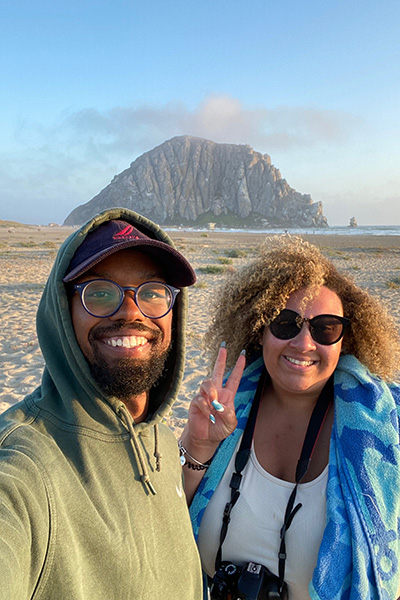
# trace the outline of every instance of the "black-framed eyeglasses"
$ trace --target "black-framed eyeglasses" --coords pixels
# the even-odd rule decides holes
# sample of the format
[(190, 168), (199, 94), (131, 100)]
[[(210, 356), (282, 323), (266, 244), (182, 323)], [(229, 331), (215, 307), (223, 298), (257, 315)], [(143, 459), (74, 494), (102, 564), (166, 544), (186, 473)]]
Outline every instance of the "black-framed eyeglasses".
[(153, 319), (161, 318), (167, 315), (173, 307), (176, 297), (180, 290), (165, 283), (153, 281), (143, 283), (136, 287), (131, 286), (123, 287), (111, 280), (101, 279), (96, 279), (73, 285), (74, 289), (79, 292), (81, 301), (83, 306), (88, 313), (93, 316), (103, 318), (112, 316), (119, 310), (123, 303), (126, 291), (130, 291), (134, 292), (133, 299), (142, 314), (146, 317)]
[(279, 339), (286, 340), (296, 337), (300, 332), (304, 323), (308, 322), (311, 336), (317, 343), (324, 345), (332, 345), (336, 343), (343, 337), (345, 330), (350, 325), (350, 320), (345, 317), (335, 315), (325, 314), (318, 315), (310, 319), (302, 317), (297, 313), (289, 309), (284, 309), (269, 325), (270, 330), (275, 337)]

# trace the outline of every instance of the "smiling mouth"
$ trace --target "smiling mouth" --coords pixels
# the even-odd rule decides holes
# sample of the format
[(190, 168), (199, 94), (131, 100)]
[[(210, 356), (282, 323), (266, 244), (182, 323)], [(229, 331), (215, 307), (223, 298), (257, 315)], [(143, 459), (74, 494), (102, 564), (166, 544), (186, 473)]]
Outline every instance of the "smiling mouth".
[(313, 365), (317, 361), (305, 360), (301, 360), (293, 358), (288, 356), (284, 356), (285, 359), (289, 362), (295, 365), (303, 366), (305, 367)]
[(121, 337), (115, 337), (107, 339), (106, 344), (113, 347), (136, 348), (134, 347), (143, 346), (150, 341), (144, 336), (123, 336)]

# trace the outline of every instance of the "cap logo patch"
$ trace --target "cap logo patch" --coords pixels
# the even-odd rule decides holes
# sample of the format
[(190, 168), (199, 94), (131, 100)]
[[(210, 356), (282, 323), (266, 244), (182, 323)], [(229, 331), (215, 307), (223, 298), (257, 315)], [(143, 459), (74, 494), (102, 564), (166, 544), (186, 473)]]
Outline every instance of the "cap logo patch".
[(116, 240), (139, 239), (141, 238), (138, 235), (132, 234), (132, 232), (134, 228), (132, 225), (127, 225), (126, 227), (119, 232), (113, 235), (113, 239)]

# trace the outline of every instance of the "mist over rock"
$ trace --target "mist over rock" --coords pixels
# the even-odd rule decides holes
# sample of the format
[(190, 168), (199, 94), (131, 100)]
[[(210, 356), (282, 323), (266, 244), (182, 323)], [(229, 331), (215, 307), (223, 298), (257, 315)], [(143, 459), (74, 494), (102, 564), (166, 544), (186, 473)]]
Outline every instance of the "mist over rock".
[(167, 141), (137, 158), (130, 167), (114, 177), (110, 184), (88, 202), (74, 209), (64, 221), (64, 225), (80, 225), (99, 212), (112, 207), (124, 207), (135, 211), (162, 225), (181, 225), (185, 226), (202, 225), (212, 221), (219, 226), (236, 227), (260, 226), (279, 227), (327, 227), (328, 223), (323, 214), (322, 202), (313, 202), (310, 195), (297, 192), (282, 178), (278, 169), (273, 166), (269, 155), (256, 152), (248, 145), (225, 144), (215, 143), (209, 140), (188, 136), (179, 136)]

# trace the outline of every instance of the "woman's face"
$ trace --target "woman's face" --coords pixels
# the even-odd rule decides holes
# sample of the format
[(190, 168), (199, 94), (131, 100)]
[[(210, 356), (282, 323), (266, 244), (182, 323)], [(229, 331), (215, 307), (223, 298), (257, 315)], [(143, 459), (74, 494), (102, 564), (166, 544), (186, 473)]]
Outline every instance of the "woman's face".
[[(342, 346), (342, 340), (330, 346), (322, 345), (316, 342), (311, 336), (308, 323), (304, 323), (297, 336), (291, 339), (283, 340), (276, 338), (271, 332), (269, 327), (265, 327), (262, 338), (263, 356), (265, 365), (270, 376), (273, 388), (278, 393), (285, 393), (298, 394), (306, 396), (318, 396), (327, 381), (337, 366)], [(306, 294), (306, 288), (301, 288), (290, 296), (285, 307), (294, 311), (306, 318), (311, 318), (321, 314), (329, 314), (343, 316), (343, 309), (341, 301), (337, 294), (326, 287), (321, 287), (301, 309), (301, 302)]]

